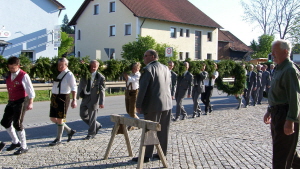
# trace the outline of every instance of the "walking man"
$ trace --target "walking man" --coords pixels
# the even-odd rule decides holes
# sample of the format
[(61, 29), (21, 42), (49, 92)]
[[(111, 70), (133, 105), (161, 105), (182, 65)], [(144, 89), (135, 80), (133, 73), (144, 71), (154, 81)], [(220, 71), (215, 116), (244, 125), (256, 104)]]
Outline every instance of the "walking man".
[(298, 144), (299, 128), (299, 119), (298, 119), (300, 108), (299, 104), (300, 94), (300, 84), (299, 80), (300, 74), (298, 66), (290, 60), (291, 46), (290, 42), (283, 40), (277, 40), (272, 43), (272, 54), (274, 58), (274, 62), (277, 63), (276, 69), (273, 75), (273, 80), (271, 81), (271, 85), (268, 96), (268, 100), (269, 106), (265, 114), (263, 119), (266, 124), (271, 124), (271, 129), (273, 148), (273, 156), (272, 161), (273, 169), (281, 169), (300, 168), (300, 159), (296, 150), (297, 142)]
[(172, 120), (174, 121), (178, 121), (181, 114), (182, 116), (182, 120), (185, 120), (187, 117), (187, 113), (184, 108), (182, 104), (182, 102), (186, 94), (187, 94), (187, 98), (190, 98), (191, 96), (191, 92), (193, 84), (193, 75), (188, 71), (189, 67), (189, 63), (188, 62), (184, 62), (184, 63), (186, 70), (183, 75), (178, 77), (178, 82), (176, 91), (175, 95), (176, 103), (176, 114), (175, 119)]
[(270, 86), (270, 73), (267, 71), (266, 70), (268, 66), (266, 65), (265, 64), (262, 68), (262, 75), (261, 82), (261, 86), (259, 90), (258, 99), (257, 104), (261, 104), (261, 103), (263, 96), (263, 94), (264, 90), (267, 94), (268, 93)]
[[(169, 129), (171, 116), (172, 102), (171, 94), (170, 90), (171, 80), (171, 74), (168, 67), (158, 62), (158, 53), (154, 50), (151, 49), (146, 51), (143, 58), (145, 63), (146, 67), (143, 68), (140, 80), (140, 88), (137, 99), (136, 106), (137, 112), (144, 114), (144, 119), (149, 120), (160, 123), (161, 127), (161, 131), (157, 131), (157, 136), (163, 152), (165, 156), (167, 155), (168, 139)], [(149, 162), (151, 157), (155, 158), (159, 158), (158, 154), (153, 154), (154, 145), (147, 145), (145, 152), (144, 162)], [(133, 158), (132, 161), (138, 161), (138, 158)]]
[(205, 63), (204, 63), (200, 73), (195, 75), (194, 78), (194, 85), (192, 90), (193, 108), (193, 114), (192, 118), (195, 118), (197, 114), (197, 117), (200, 117), (201, 109), (200, 105), (199, 104), (199, 98), (200, 94), (204, 93), (205, 92), (204, 79), (207, 78), (208, 73), (205, 71), (206, 65)]
[[(246, 74), (247, 78), (247, 89), (244, 90), (245, 95), (244, 93), (246, 103), (245, 108), (247, 108), (249, 106), (250, 96), (252, 92), (256, 90), (257, 76), (255, 72), (253, 71), (253, 67), (252, 63), (249, 67), (249, 70), (247, 76)], [(254, 99), (253, 96), (252, 99)]]
[[(5, 127), (12, 140), (12, 144), (7, 148), (7, 151), (11, 151), (18, 147), (21, 147), (13, 154), (18, 155), (28, 152), (28, 149), (26, 141), (26, 135), (25, 130), (23, 124), (24, 117), (27, 110), (32, 110), (33, 106), (33, 101), (35, 96), (35, 92), (32, 85), (31, 80), (28, 74), (21, 69), (20, 68), (20, 61), (18, 57), (12, 56), (7, 61), (9, 72), (6, 81), (7, 90), (8, 90), (9, 99), (8, 103), (5, 108), (3, 117), (1, 121), (1, 126)], [(2, 144), (3, 148), (5, 145)]]
[(205, 80), (204, 78), (205, 92), (201, 94), (201, 101), (204, 103), (205, 107), (205, 111), (204, 115), (207, 115), (208, 111), (210, 114), (213, 110), (212, 105), (210, 103), (210, 99), (212, 95), (213, 90), (216, 78), (218, 78), (219, 74), (217, 70), (217, 65), (215, 62), (214, 65), (215, 70), (212, 75), (208, 76)]
[(177, 74), (172, 70), (174, 67), (174, 63), (173, 61), (169, 61), (168, 63), (168, 67), (171, 73), (171, 93), (172, 99), (175, 99), (176, 88), (177, 84)]
[(68, 69), (68, 65), (69, 61), (65, 58), (60, 58), (58, 61), (58, 71), (60, 72), (56, 79), (55, 79), (53, 83), (51, 99), (50, 108), (50, 120), (57, 125), (57, 135), (54, 141), (49, 144), (49, 146), (55, 146), (61, 144), (61, 140), (64, 129), (68, 134), (68, 137), (67, 142), (69, 142), (76, 131), (67, 126), (65, 123), (67, 112), (70, 102), (70, 92), (72, 95), (72, 100), (71, 105), (72, 109), (77, 107), (76, 94), (77, 87), (75, 78), (72, 72)]
[(97, 120), (98, 106), (100, 109), (104, 108), (105, 88), (105, 78), (101, 73), (97, 72), (97, 71), (99, 67), (99, 62), (96, 60), (92, 60), (94, 61), (90, 61), (90, 72), (91, 74), (89, 79), (83, 78), (80, 79), (80, 82), (78, 86), (78, 92), (77, 99), (79, 99), (79, 95), (82, 99), (82, 101), (80, 107), (80, 116), (83, 121), (89, 126), (88, 133), (88, 134), (84, 139), (84, 140), (88, 140), (93, 139), (98, 132), (102, 127), (102, 126)]
[(261, 80), (262, 78), (262, 74), (261, 67), (263, 67), (259, 64), (256, 66), (257, 70), (257, 75), (256, 73), (257, 77), (256, 90), (252, 91), (253, 105), (254, 106), (257, 104), (259, 96), (259, 91), (262, 86)]

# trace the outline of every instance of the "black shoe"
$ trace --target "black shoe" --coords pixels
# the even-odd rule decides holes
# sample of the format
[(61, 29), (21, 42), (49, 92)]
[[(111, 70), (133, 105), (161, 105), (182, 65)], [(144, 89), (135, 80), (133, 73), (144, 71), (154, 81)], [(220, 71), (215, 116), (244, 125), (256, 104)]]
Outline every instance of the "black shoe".
[(195, 118), (196, 117), (196, 113), (193, 113), (192, 118)]
[(183, 120), (187, 119), (187, 115), (184, 115), (181, 120)]
[(54, 146), (62, 144), (60, 143), (62, 142), (57, 140), (59, 139), (55, 139), (53, 142), (49, 143), (49, 146)]
[(76, 132), (76, 130), (71, 130), (71, 131), (68, 135), (67, 143), (68, 142), (72, 139), (72, 137)]
[(94, 138), (96, 136), (92, 135), (88, 135), (82, 140), (89, 140)]
[(7, 151), (11, 151), (18, 147), (21, 147), (21, 143), (19, 141), (17, 144), (13, 144), (13, 143), (10, 145), (11, 146), (6, 149)]
[(153, 154), (153, 158), (155, 158), (160, 160), (160, 156), (157, 154)]
[(213, 111), (213, 109), (211, 105), (209, 108), (209, 113), (212, 113)]
[(179, 121), (179, 117), (174, 118), (172, 119), (174, 122)]
[(98, 132), (102, 127), (101, 123), (100, 125), (96, 130), (96, 134), (98, 134)]
[[(150, 158), (148, 157), (144, 157), (144, 163), (146, 163), (150, 161)], [(133, 160), (131, 161), (138, 162), (138, 157), (136, 157), (131, 159)]]
[(206, 112), (204, 113), (203, 114), (203, 115), (207, 115), (207, 112)]
[(2, 151), (6, 144), (3, 142), (1, 142), (0, 145), (0, 151)]
[(257, 105), (262, 105), (262, 103), (257, 103)]
[(200, 117), (201, 111), (197, 113), (197, 117)]
[(26, 149), (25, 149), (21, 147), (15, 152), (14, 151), (14, 155), (20, 155), (28, 152), (28, 148)]

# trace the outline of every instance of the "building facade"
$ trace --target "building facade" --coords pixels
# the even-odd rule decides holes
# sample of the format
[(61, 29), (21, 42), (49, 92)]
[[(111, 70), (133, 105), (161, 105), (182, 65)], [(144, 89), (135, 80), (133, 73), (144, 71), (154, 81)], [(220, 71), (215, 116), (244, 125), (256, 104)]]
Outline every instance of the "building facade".
[(10, 43), (8, 44), (4, 51), (0, 51), (4, 57), (17, 56), (24, 55), (28, 57), (33, 61), (41, 57), (49, 57), (51, 58), (58, 55), (58, 48), (60, 36), (60, 26), (58, 26), (58, 18), (61, 10), (66, 8), (56, 0), (10, 0), (6, 3), (2, 3), (0, 6), (0, 14), (1, 18), (0, 25), (0, 32), (7, 32), (7, 35), (0, 34), (0, 40)]
[(100, 59), (104, 61), (111, 59), (122, 59), (122, 46), (127, 43), (135, 41), (138, 36), (150, 36), (155, 39), (157, 43), (165, 43), (176, 49), (178, 53), (177, 59), (182, 60), (189, 58), (196, 60), (204, 60), (206, 59), (217, 60), (218, 56), (218, 29), (222, 27), (206, 15), (187, 0), (153, 0), (149, 1), (139, 0), (85, 0), (72, 19), (69, 24), (75, 26), (75, 53), (77, 57), (90, 56), (91, 59)]

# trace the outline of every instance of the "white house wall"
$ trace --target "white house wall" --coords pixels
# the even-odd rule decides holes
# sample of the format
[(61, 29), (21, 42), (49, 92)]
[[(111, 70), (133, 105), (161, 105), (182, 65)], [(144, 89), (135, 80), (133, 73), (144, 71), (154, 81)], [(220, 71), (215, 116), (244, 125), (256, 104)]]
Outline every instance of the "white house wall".
[[(184, 56), (183, 59), (185, 59), (185, 53), (188, 52), (191, 59), (195, 60), (195, 31), (201, 31), (202, 36), (201, 41), (201, 51), (202, 60), (207, 59), (207, 54), (212, 54), (212, 60), (217, 60), (217, 54), (218, 32), (216, 28), (210, 28), (183, 24), (154, 20), (150, 19), (146, 19), (142, 26), (141, 35), (144, 36), (148, 35), (152, 37), (159, 43), (167, 43), (171, 47), (175, 48), (177, 52), (183, 52)], [(171, 27), (176, 28), (176, 38), (171, 38), (170, 31)], [(207, 39), (207, 33), (212, 31), (212, 41), (208, 42)], [(179, 37), (179, 31), (181, 27), (184, 31), (183, 37)], [(190, 35), (189, 37), (186, 37), (186, 29), (189, 29)], [(143, 18), (139, 19), (143, 21)]]
[[(109, 57), (106, 52), (105, 48), (111, 49), (115, 49), (115, 59), (121, 59), (122, 46), (127, 43), (136, 40), (136, 34), (133, 32), (136, 32), (136, 19), (133, 15), (122, 3), (118, 1), (114, 1), (116, 3), (116, 12), (109, 13), (109, 3), (113, 1), (107, 0), (95, 0), (91, 1), (79, 18), (75, 27), (76, 40), (75, 53), (78, 57), (78, 51), (80, 51), (80, 57), (90, 56), (90, 59), (100, 59), (104, 61), (109, 60)], [(109, 25), (116, 25), (116, 36), (109, 37)], [(125, 24), (131, 24), (132, 34), (130, 35), (125, 35)], [(94, 15), (94, 5), (100, 4), (100, 12), (98, 15)], [(78, 40), (78, 30), (80, 30), (81, 34), (80, 40)]]
[(55, 4), (48, 0), (10, 0), (0, 5), (0, 14), (1, 18), (0, 23), (0, 32), (4, 25), (6, 31), (10, 31), (11, 36), (7, 38), (0, 38), (2, 40), (12, 43), (5, 50), (3, 54), (4, 57), (17, 56), (21, 54), (21, 51), (29, 51), (33, 52), (33, 60), (35, 60), (41, 56), (51, 58), (58, 55), (58, 48), (53, 46), (52, 37), (52, 32), (58, 23), (58, 18), (59, 10)]

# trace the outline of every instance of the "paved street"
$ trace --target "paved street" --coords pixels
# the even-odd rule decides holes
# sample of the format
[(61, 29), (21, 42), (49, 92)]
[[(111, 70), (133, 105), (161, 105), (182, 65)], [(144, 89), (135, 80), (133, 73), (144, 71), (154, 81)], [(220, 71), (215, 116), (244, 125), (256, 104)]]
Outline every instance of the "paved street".
[[(192, 108), (192, 99), (185, 99), (184, 104), (190, 116), (187, 120), (171, 123), (168, 153), (167, 158), (169, 168), (213, 168), (217, 169), (228, 168), (271, 168), (271, 156), (272, 152), (271, 141), (269, 126), (264, 124), (262, 120), (266, 107), (266, 103), (254, 107), (244, 108), (239, 111), (235, 110), (237, 103), (234, 97), (221, 94), (220, 96), (217, 91), (214, 91), (212, 102), (215, 111), (208, 115), (203, 115), (195, 119), (191, 118)], [(137, 163), (130, 161), (132, 157), (129, 158), (123, 135), (119, 135), (115, 138), (113, 146), (108, 160), (103, 160), (104, 155), (110, 138), (113, 125), (110, 121), (109, 114), (124, 114), (124, 96), (106, 97), (106, 102), (105, 109), (99, 111), (98, 121), (102, 123), (103, 127), (99, 132), (96, 138), (88, 141), (82, 140), (87, 134), (87, 125), (80, 120), (78, 114), (78, 110), (74, 109), (69, 112), (67, 125), (78, 131), (69, 143), (66, 142), (66, 133), (62, 145), (55, 147), (49, 147), (48, 143), (54, 140), (56, 133), (56, 126), (50, 123), (48, 119), (49, 102), (35, 102), (33, 112), (27, 112), (25, 122), (28, 141), (29, 151), (26, 155), (15, 156), (11, 152), (4, 150), (0, 155), (0, 166), (3, 168), (137, 168)], [(130, 140), (134, 156), (138, 156), (138, 151), (140, 143), (140, 137), (142, 130), (129, 131)], [(158, 168), (163, 167), (162, 163), (158, 160), (154, 160), (144, 164), (144, 168)], [(0, 130), (0, 139), (9, 144), (10, 139), (3, 127)], [(0, 116), (2, 116), (5, 105), (0, 105)]]

